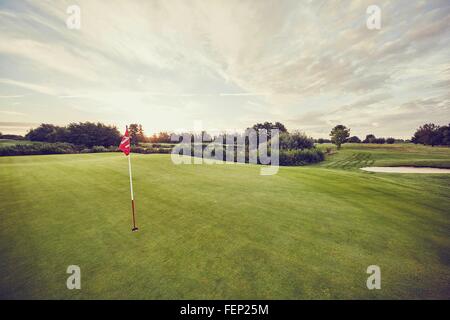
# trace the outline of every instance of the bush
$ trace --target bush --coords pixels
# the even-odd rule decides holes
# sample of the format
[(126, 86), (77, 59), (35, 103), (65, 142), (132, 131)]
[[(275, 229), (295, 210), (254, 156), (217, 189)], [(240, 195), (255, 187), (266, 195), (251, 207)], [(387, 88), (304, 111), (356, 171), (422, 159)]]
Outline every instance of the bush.
[(132, 146), (131, 148), (131, 152), (134, 153), (139, 153), (144, 154), (148, 152), (146, 152), (147, 148), (142, 147), (138, 146)]
[[(150, 142), (155, 143), (171, 143), (171, 134), (168, 132), (161, 132), (158, 134), (153, 134), (153, 136), (149, 138)], [(154, 147), (158, 147), (160, 146), (156, 146)]]
[(279, 161), (280, 165), (285, 166), (299, 166), (308, 164), (317, 163), (323, 161), (325, 157), (323, 151), (313, 148), (312, 149), (300, 150), (280, 150)]
[(348, 138), (346, 142), (349, 143), (361, 143), (361, 139), (360, 141), (359, 137), (355, 136), (351, 136), (353, 137)]
[(375, 138), (373, 141), (373, 143), (378, 144), (385, 144), (386, 140), (385, 138)]
[(28, 155), (35, 155), (58, 154), (68, 154), (77, 153), (78, 149), (74, 145), (66, 143), (37, 143), (33, 144), (19, 144), (5, 147), (0, 149), (0, 156), (5, 156)]
[(394, 144), (395, 143), (395, 139), (391, 137), (390, 137), (386, 139), (386, 143), (389, 144)]
[(173, 148), (167, 148), (159, 147), (161, 148), (149, 147), (133, 146), (131, 147), (131, 151), (132, 153), (149, 154), (167, 154), (171, 153), (172, 149)]
[(374, 143), (374, 142), (376, 139), (375, 135), (371, 134), (368, 134), (363, 142), (364, 143)]
[(109, 152), (109, 151), (106, 147), (102, 146), (94, 146), (91, 151), (94, 153)]

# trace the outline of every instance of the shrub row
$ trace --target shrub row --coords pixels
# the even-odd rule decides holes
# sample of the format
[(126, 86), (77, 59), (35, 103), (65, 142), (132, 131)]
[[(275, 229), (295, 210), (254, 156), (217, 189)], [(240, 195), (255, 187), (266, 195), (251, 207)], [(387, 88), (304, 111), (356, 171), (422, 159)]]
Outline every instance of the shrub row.
[(100, 146), (95, 146), (91, 148), (84, 148), (79, 152), (82, 153), (96, 153), (113, 152), (118, 152), (120, 151), (117, 147), (113, 146), (108, 147)]
[(159, 147), (161, 148), (146, 147), (134, 146), (130, 148), (132, 153), (151, 154), (156, 154), (154, 153), (161, 154), (167, 154), (171, 153), (172, 149), (173, 148), (165, 148)]
[(0, 156), (5, 156), (28, 155), (35, 155), (58, 154), (68, 154), (80, 152), (79, 151), (76, 146), (68, 143), (36, 143), (34, 144), (19, 144), (0, 148)]
[[(95, 146), (91, 148), (86, 148), (68, 143), (34, 143), (30, 144), (19, 144), (8, 146), (0, 147), (0, 156), (36, 155), (59, 154), (91, 153), (116, 152), (122, 152), (117, 147), (113, 146), (108, 147), (100, 146)], [(172, 148), (154, 148), (132, 147), (132, 153), (139, 153), (148, 154), (157, 153), (170, 153)]]

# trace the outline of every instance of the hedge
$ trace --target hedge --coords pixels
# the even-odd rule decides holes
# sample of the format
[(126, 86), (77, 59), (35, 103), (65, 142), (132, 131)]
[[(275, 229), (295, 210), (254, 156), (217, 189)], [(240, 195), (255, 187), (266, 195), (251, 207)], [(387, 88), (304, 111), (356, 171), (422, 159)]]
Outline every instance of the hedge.
[(74, 145), (67, 143), (35, 143), (33, 144), (19, 144), (0, 148), (0, 156), (5, 156), (28, 155), (36, 155), (59, 154), (65, 154), (78, 153), (79, 149)]

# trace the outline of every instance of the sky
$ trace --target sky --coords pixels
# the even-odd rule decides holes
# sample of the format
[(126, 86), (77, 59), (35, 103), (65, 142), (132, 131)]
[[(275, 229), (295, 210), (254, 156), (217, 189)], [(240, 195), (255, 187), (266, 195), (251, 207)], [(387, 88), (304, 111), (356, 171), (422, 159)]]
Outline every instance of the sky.
[[(351, 128), (351, 134), (363, 137), (367, 134), (386, 137), (409, 138), (420, 124), (431, 122), (443, 125), (450, 122), (450, 0), (343, 1), (327, 0), (297, 1), (264, 0), (244, 1), (224, 0), (144, 1), (122, 0), (50, 1), (0, 0), (0, 132), (22, 134), (41, 123), (65, 124), (82, 121), (98, 121), (124, 128), (128, 123), (142, 123), (147, 134), (165, 130), (174, 131), (193, 130), (195, 121), (201, 121), (203, 128), (211, 131), (244, 129), (258, 122), (281, 121), (290, 130), (301, 130), (314, 137), (326, 138), (334, 125), (343, 124)], [(369, 30), (366, 25), (368, 6), (373, 4), (381, 9), (381, 28)], [(72, 5), (79, 5), (81, 29), (69, 29), (66, 23), (71, 16), (66, 9)]]

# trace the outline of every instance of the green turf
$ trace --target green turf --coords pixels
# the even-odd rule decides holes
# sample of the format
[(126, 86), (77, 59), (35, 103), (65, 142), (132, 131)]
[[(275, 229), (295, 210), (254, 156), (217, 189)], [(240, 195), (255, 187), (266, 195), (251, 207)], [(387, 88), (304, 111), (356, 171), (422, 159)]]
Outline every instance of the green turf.
[[(276, 176), (259, 176), (259, 165), (173, 165), (169, 155), (132, 155), (139, 233), (130, 233), (130, 209), (127, 159), (119, 153), (8, 157), (0, 158), (0, 298), (88, 298), (217, 299), (312, 299), (450, 298), (450, 175), (414, 175), (359, 172), (357, 166), (382, 162), (429, 161), (450, 162), (450, 149), (403, 146), (385, 148), (349, 145), (317, 166), (281, 168)], [(66, 267), (73, 264), (81, 266), (82, 290), (66, 290)], [(383, 289), (369, 291), (366, 287), (367, 267), (374, 264), (381, 267)]]
[[(365, 166), (411, 166), (424, 167), (428, 166), (446, 168), (450, 168), (450, 149), (447, 147), (433, 147), (410, 144), (394, 144), (390, 145), (386, 144), (381, 145), (373, 144), (344, 144), (339, 152), (333, 155), (325, 162), (319, 165), (329, 168), (350, 169), (358, 169)], [(318, 145), (322, 149), (331, 148), (335, 150), (335, 146), (326, 145)]]

